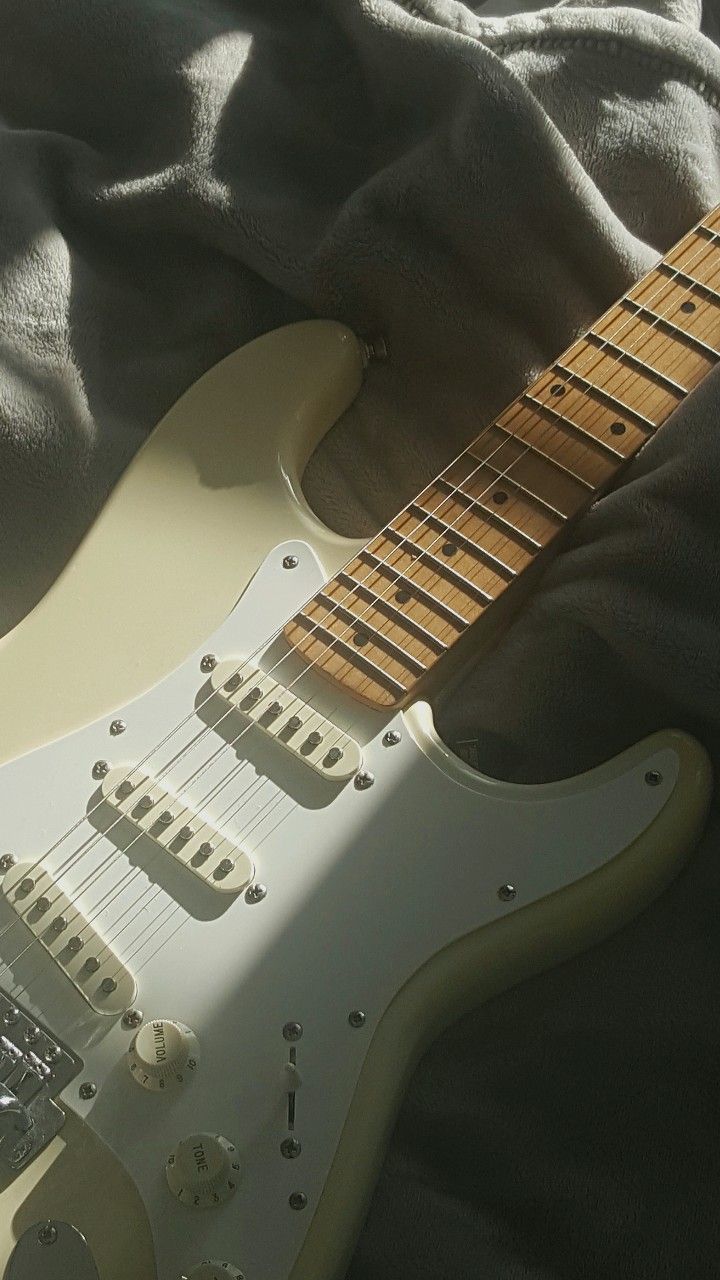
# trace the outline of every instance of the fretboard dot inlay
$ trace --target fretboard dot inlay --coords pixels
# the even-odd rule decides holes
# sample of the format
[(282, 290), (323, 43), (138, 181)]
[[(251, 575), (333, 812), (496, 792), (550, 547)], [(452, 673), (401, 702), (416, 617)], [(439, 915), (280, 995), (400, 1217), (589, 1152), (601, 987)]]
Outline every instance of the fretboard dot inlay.
[(492, 496), (492, 500), (495, 504), (500, 505), (507, 501), (508, 496), (506, 492), (501, 490), (496, 490)]
[(408, 602), (410, 599), (410, 593), (407, 591), (402, 589), (395, 592), (395, 600), (399, 603), (403, 604)]
[(561, 396), (565, 394), (566, 388), (562, 383), (556, 383), (551, 386), (550, 391), (553, 396)]
[(614, 421), (611, 425), (610, 429), (613, 435), (621, 435), (625, 433), (626, 429), (625, 424), (619, 421)]
[(446, 542), (442, 548), (442, 554), (449, 557), (453, 556), (457, 554), (458, 549), (457, 545), (451, 542)]
[(696, 304), (689, 300), (682, 303), (680, 309), (684, 312), (688, 314), (693, 313), (696, 309)]
[(353, 641), (356, 646), (360, 647), (368, 643), (369, 637), (366, 632), (358, 631), (353, 637)]

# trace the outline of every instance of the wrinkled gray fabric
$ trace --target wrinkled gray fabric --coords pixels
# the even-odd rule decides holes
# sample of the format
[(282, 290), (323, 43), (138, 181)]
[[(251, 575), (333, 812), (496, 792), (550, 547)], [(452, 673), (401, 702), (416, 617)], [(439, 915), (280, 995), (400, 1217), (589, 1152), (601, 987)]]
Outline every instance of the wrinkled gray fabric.
[[(371, 368), (362, 394), (312, 460), (305, 488), (319, 513), (343, 533), (369, 532), (388, 517), (720, 198), (718, 14), (689, 0), (649, 0), (644, 7), (584, 3), (504, 17), (447, 0), (130, 0), (0, 0), (0, 633), (12, 626), (47, 589), (141, 441), (182, 390), (225, 353), (270, 328), (314, 314), (342, 319), (363, 334), (385, 333), (392, 359)], [(413, 1078), (347, 1280), (656, 1280), (720, 1275), (718, 1117), (718, 810), (705, 838), (678, 882), (633, 925), (592, 952), (470, 1014), (432, 1046)], [(437, 703), (443, 734), (498, 777), (539, 780), (576, 773), (664, 724), (690, 728), (720, 758), (718, 503), (720, 378), (714, 373), (634, 463), (621, 488), (596, 504), (499, 647)]]

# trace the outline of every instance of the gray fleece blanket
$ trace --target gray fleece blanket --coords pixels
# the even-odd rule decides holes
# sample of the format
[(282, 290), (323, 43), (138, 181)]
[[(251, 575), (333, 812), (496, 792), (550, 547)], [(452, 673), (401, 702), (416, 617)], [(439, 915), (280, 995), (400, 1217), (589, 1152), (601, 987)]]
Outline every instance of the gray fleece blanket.
[[(694, 0), (646, 0), (645, 5), (568, 4), (512, 15), (512, 0), (491, 11), (442, 0), (0, 0), (0, 632), (9, 629), (48, 588), (141, 441), (182, 390), (224, 354), (270, 328), (311, 315), (338, 317), (363, 334), (386, 334), (392, 359), (372, 368), (361, 396), (311, 461), (305, 489), (319, 513), (343, 533), (369, 532), (387, 518), (720, 198), (720, 59), (717, 15)], [(718, 807), (688, 869), (655, 906), (608, 943), (468, 1015), (429, 1050), (411, 1084), (347, 1280), (693, 1280), (720, 1275), (718, 1099), (720, 942)], [(578, 772), (665, 724), (689, 728), (720, 759), (719, 559), (720, 377), (714, 374), (642, 453), (619, 488), (593, 508), (507, 636), (436, 708), (443, 733), (488, 772), (518, 780), (544, 780)]]

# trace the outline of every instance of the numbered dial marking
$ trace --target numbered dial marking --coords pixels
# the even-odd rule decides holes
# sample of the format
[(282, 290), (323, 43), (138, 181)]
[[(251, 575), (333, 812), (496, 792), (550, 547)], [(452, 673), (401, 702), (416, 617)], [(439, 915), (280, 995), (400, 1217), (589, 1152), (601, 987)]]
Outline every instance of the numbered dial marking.
[(198, 1041), (192, 1031), (184, 1024), (163, 1019), (146, 1022), (138, 1031), (128, 1051), (128, 1065), (133, 1078), (142, 1087), (150, 1091), (159, 1091), (180, 1087), (191, 1079), (198, 1065), (199, 1051)]
[(182, 1140), (168, 1158), (165, 1169), (167, 1182), (171, 1193), (183, 1204), (191, 1208), (215, 1208), (234, 1194), (240, 1174), (240, 1167), (235, 1146), (226, 1138), (218, 1134), (196, 1133)]

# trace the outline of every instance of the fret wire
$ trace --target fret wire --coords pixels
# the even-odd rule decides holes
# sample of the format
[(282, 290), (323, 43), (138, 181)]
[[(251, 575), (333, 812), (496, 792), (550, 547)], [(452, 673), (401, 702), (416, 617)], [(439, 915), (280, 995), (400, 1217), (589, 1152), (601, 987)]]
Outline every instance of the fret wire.
[(310, 631), (322, 636), (328, 649), (345, 657), (350, 663), (364, 669), (366, 674), (378, 684), (385, 687), (397, 696), (404, 697), (408, 689), (365, 655), (355, 650), (340, 637), (336, 637), (323, 624), (315, 622), (301, 611), (294, 615), (293, 620)]
[(349, 573), (342, 570), (335, 576), (338, 581), (343, 580), (344, 584), (349, 586), (352, 594), (366, 598), (367, 602), (379, 612), (386, 612), (389, 616), (391, 621), (395, 620), (397, 625), (406, 630), (430, 649), (434, 649), (439, 656), (448, 651), (450, 646), (419, 623), (410, 615), (405, 614), (362, 583), (357, 583)]
[[(609, 401), (613, 408), (619, 408), (624, 415), (633, 418), (652, 430), (655, 430), (657, 426), (662, 425), (659, 423), (651, 423), (641, 414), (636, 410), (632, 409), (621, 400), (607, 392), (601, 387), (599, 387), (592, 383), (576, 370), (565, 369), (561, 361), (557, 361), (555, 366), (565, 377), (569, 379), (571, 383), (576, 382), (589, 386), (590, 390), (599, 399)], [(550, 504), (546, 504), (543, 499), (540, 499), (538, 495), (528, 490), (523, 486), (517, 484), (516, 487), (521, 489), (526, 492), (529, 498), (544, 505), (549, 505), (551, 510), (556, 510)], [(527, 446), (523, 453), (509, 465), (514, 466), (528, 452)], [(436, 561), (434, 557), (430, 556), (430, 559), (434, 561), (441, 570), (447, 573), (448, 567), (440, 564)], [(488, 470), (492, 472), (495, 470), (489, 464), (488, 459), (483, 459), (481, 465), (487, 467)], [(423, 550), (421, 558), (427, 561), (429, 553)], [(692, 285), (702, 287), (699, 282), (690, 277)], [(505, 473), (495, 472), (496, 478), (505, 478)], [(600, 338), (600, 335), (593, 335), (605, 345), (611, 345)], [(564, 522), (565, 517), (560, 512), (557, 513)], [(516, 531), (513, 525), (510, 526), (514, 534)], [(475, 472), (480, 471), (482, 467), (476, 467)], [(683, 396), (688, 393), (683, 390), (682, 391)], [(359, 655), (353, 655), (354, 660)], [(677, 275), (674, 269), (672, 274)], [(647, 372), (656, 372), (652, 369)], [(591, 394), (590, 398), (591, 400), (594, 398)], [(474, 505), (476, 500), (472, 499)], [(668, 264), (671, 268), (673, 264)], [(663, 416), (661, 421), (665, 421)], [(466, 482), (469, 477), (465, 477)], [(401, 542), (406, 540), (401, 538)], [(519, 436), (514, 438), (521, 439)], [(622, 354), (630, 354), (624, 352)]]
[[(446, 528), (452, 532), (459, 531), (476, 547), (477, 554), (489, 559), (488, 567), (502, 576), (518, 572), (527, 562), (529, 551), (516, 535), (511, 537), (491, 521), (489, 512), (459, 490), (454, 490), (452, 485), (438, 478), (419, 495), (413, 505), (425, 510), (436, 519), (441, 519)], [(483, 529), (479, 539), (469, 531), (478, 525)], [(484, 545), (483, 539), (487, 537), (488, 532), (493, 538), (492, 547)], [(461, 510), (449, 521), (453, 506)], [(436, 507), (428, 507), (428, 502), (438, 499)]]
[[(410, 549), (408, 553), (419, 562), (431, 565), (436, 573), (441, 579), (445, 578), (471, 599), (483, 605), (492, 603), (493, 597), (450, 566), (440, 561), (428, 550), (417, 546), (412, 540), (410, 535), (405, 536), (389, 527), (384, 534), (387, 540), (398, 539), (400, 543), (406, 543)], [(417, 532), (416, 529), (410, 532)]]
[(569, 430), (576, 433), (580, 437), (579, 442), (590, 446), (594, 445), (606, 452), (610, 459), (614, 461), (619, 465), (624, 461), (624, 455), (607, 442), (593, 435), (551, 406), (537, 399), (531, 393), (525, 392), (521, 398), (528, 401), (539, 415), (547, 415), (558, 420)]
[[(514, 477), (508, 477), (508, 471), (521, 459), (514, 459), (505, 472), (499, 472), (491, 465), (487, 459), (479, 459), (480, 463), (495, 474), (495, 484), (500, 477), (506, 483), (520, 491), (530, 502), (539, 505), (552, 515), (565, 522), (567, 518), (563, 512), (522, 484)], [(472, 444), (468, 452), (472, 449)]]
[[(693, 348), (692, 339), (686, 341), (686, 329), (669, 321), (665, 324), (648, 323), (643, 315), (632, 315), (632, 325), (629, 320), (624, 298), (598, 320), (588, 334), (594, 341), (614, 343), (615, 337), (625, 333), (625, 344), (619, 348), (629, 363), (640, 357), (644, 371), (660, 383), (665, 382), (675, 394), (685, 395), (690, 393), (709, 371), (707, 367), (708, 354)], [(640, 336), (630, 352), (627, 348), (628, 334)], [(711, 365), (716, 364), (718, 356), (710, 348), (709, 357)], [(677, 371), (685, 371), (682, 385), (678, 379)], [(662, 327), (670, 330), (670, 339), (660, 331)], [(640, 305), (629, 301), (630, 309)]]
[(413, 510), (422, 517), (423, 522), (431, 526), (436, 525), (439, 531), (459, 546), (465, 547), (468, 553), (477, 557), (499, 576), (511, 582), (517, 575), (517, 571), (510, 566), (499, 560), (489, 552), (469, 538), (463, 535), (462, 526), (449, 525), (433, 512), (427, 510), (416, 500), (408, 504), (408, 510)]
[(398, 574), (391, 586), (396, 589), (399, 583), (401, 590), (409, 588), (419, 601), (425, 604), (427, 608), (445, 618), (447, 622), (461, 633), (472, 623), (473, 619), (465, 617), (443, 601), (433, 596), (422, 587), (417, 581), (400, 571), (396, 571), (391, 562), (383, 560), (371, 553), (367, 548), (363, 548), (358, 554), (358, 558), (364, 558), (371, 561), (371, 568), (380, 573), (383, 568), (389, 568)]
[(650, 378), (656, 380), (664, 385), (665, 389), (677, 395), (686, 396), (690, 389), (680, 385), (644, 361), (614, 344), (612, 340), (596, 334), (591, 329), (582, 337), (593, 346), (593, 341), (600, 342), (607, 348), (610, 355), (621, 363), (626, 362), (638, 368)]
[(653, 327), (657, 326), (660, 329), (666, 329), (677, 336), (682, 342), (692, 346), (697, 349), (698, 353), (703, 355), (710, 359), (720, 359), (720, 352), (707, 344), (689, 331), (667, 320), (648, 307), (626, 297), (621, 299), (619, 305), (632, 308), (637, 313), (650, 317)]
[(707, 285), (684, 272), (681, 269), (661, 261), (656, 266), (653, 270), (669, 272), (673, 275), (678, 277), (682, 283), (686, 284), (690, 289), (690, 291), (695, 290), (702, 292), (708, 295), (709, 299), (720, 306), (720, 292), (714, 290), (711, 286)]
[(343, 621), (347, 622), (355, 631), (367, 632), (370, 640), (378, 647), (386, 646), (391, 657), (393, 657), (417, 678), (425, 674), (428, 668), (420, 660), (415, 658), (398, 645), (391, 641), (386, 634), (354, 614), (344, 604), (335, 601), (323, 591), (319, 591), (313, 599), (317, 601), (327, 602), (328, 611), (336, 615)]
[(558, 470), (593, 493), (596, 487), (550, 455), (546, 453), (527, 439), (507, 430), (505, 426), (496, 420), (494, 425), (511, 439), (522, 442), (526, 449), (552, 467)]
[[(444, 473), (433, 482), (438, 485), (444, 485), (452, 491), (450, 496), (462, 499), (480, 510), (490, 523), (494, 523), (500, 526), (500, 532), (508, 531), (508, 535), (522, 540), (526, 549), (533, 554), (542, 549), (542, 544), (523, 531), (520, 530), (497, 512), (484, 505), (480, 500), (467, 493), (462, 487), (462, 483), (453, 489), (452, 483), (444, 478)], [(470, 479), (469, 475), (465, 480)]]

